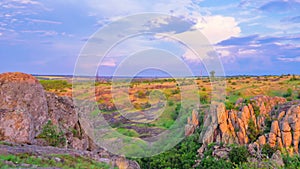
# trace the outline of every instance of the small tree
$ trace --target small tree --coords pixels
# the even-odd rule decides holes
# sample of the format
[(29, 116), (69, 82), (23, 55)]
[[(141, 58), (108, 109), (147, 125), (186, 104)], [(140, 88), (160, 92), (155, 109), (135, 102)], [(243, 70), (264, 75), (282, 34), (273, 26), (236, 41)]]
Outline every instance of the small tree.
[(215, 71), (213, 70), (211, 71), (210, 72), (210, 77), (213, 81), (215, 78)]
[(229, 155), (229, 158), (231, 162), (237, 164), (245, 162), (247, 162), (247, 158), (250, 156), (248, 151), (246, 147), (244, 146), (235, 146), (237, 147), (233, 147), (231, 151), (230, 151), (228, 155)]

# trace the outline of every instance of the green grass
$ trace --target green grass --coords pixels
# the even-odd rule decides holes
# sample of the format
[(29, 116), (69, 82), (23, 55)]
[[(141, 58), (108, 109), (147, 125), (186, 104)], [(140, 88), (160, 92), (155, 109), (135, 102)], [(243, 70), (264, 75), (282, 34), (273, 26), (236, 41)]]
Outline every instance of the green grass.
[(130, 137), (139, 137), (139, 132), (138, 134), (135, 130), (131, 129), (121, 128), (117, 128), (117, 131), (122, 134)]
[(44, 89), (48, 91), (51, 90), (59, 90), (61, 91), (67, 88), (71, 88), (72, 86), (73, 85), (64, 80), (40, 80), (40, 82), (44, 88)]
[[(27, 164), (32, 165), (28, 168), (47, 167), (56, 167), (65, 169), (69, 169), (73, 168), (78, 169), (90, 169), (90, 168), (94, 169), (98, 168), (103, 169), (108, 169), (111, 167), (107, 164), (103, 163), (82, 157), (76, 157), (69, 155), (47, 155), (47, 157), (43, 157), (43, 158), (27, 154), (21, 154), (19, 155), (0, 155), (0, 168), (6, 169), (7, 168), (20, 168), (18, 164)], [(11, 166), (4, 163), (6, 161), (14, 162), (15, 166)], [(59, 161), (55, 161), (56, 157), (62, 160)], [(23, 167), (21, 168), (25, 168), (27, 167)]]

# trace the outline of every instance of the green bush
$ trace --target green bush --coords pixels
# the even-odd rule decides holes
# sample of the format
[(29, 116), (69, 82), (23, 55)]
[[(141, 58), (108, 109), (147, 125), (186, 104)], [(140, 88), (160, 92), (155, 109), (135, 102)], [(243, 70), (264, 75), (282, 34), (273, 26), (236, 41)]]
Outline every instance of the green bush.
[(175, 109), (175, 110), (176, 111), (172, 112), (171, 117), (173, 120), (176, 120), (180, 112), (181, 108), (181, 104), (179, 103), (177, 103)]
[(264, 133), (269, 133), (271, 129), (272, 121), (272, 119), (271, 118), (267, 116), (265, 120), (265, 124)]
[(199, 136), (199, 131), (196, 132), (196, 133), (188, 137), (187, 137), (180, 143), (173, 148), (163, 153), (150, 157), (138, 159), (133, 159), (138, 162), (141, 168), (154, 169), (165, 169), (169, 168), (180, 169), (187, 169), (192, 168), (193, 165), (195, 165), (195, 160), (199, 159), (198, 158), (197, 155), (197, 151), (200, 147), (201, 146), (198, 142)]
[(287, 155), (283, 155), (283, 159), (285, 166), (286, 169), (293, 169), (300, 168), (300, 156), (295, 156), (297, 155), (290, 157), (292, 156)]
[(291, 88), (288, 88), (286, 93), (282, 95), (284, 96), (283, 97), (287, 98), (292, 96), (292, 92), (293, 92)]
[(248, 136), (250, 140), (250, 142), (252, 142), (256, 141), (259, 135), (260, 135), (260, 132), (256, 127), (254, 122), (251, 118), (248, 124), (248, 131), (247, 129)]
[(231, 101), (226, 101), (225, 104), (225, 106), (227, 110), (231, 110), (235, 108), (235, 107), (234, 103), (230, 102)]
[(234, 146), (231, 151), (230, 151), (228, 155), (231, 162), (237, 164), (244, 163), (242, 162), (247, 162), (247, 159), (250, 155), (246, 147), (244, 146)]
[(63, 147), (66, 143), (66, 139), (63, 132), (58, 130), (57, 126), (53, 125), (51, 121), (50, 119), (43, 128), (41, 133), (36, 137), (41, 138), (48, 142), (49, 145), (52, 146), (59, 147)]
[(171, 100), (169, 100), (168, 103), (169, 106), (173, 106), (174, 104), (175, 103)]
[(270, 158), (271, 158), (273, 154), (277, 151), (277, 148), (276, 147), (272, 147), (268, 144), (264, 144), (266, 145), (263, 145), (261, 153), (269, 157)]
[(201, 93), (200, 94), (200, 103), (203, 104), (208, 104), (209, 102), (209, 96), (207, 94)]
[(171, 93), (174, 94), (172, 95), (179, 94), (180, 93), (180, 89), (175, 89), (174, 91), (173, 89)]
[(117, 128), (117, 131), (122, 134), (130, 137), (139, 137), (139, 132), (138, 134), (135, 130), (131, 129), (121, 128)]
[(66, 91), (63, 89), (69, 88), (73, 87), (71, 86), (73, 85), (64, 80), (40, 80), (41, 85), (43, 86), (45, 90), (62, 90)]
[(213, 157), (209, 157), (202, 159), (203, 160), (199, 163), (201, 164), (196, 168), (203, 169), (233, 169), (234, 167), (235, 166), (231, 163), (223, 159), (217, 159)]

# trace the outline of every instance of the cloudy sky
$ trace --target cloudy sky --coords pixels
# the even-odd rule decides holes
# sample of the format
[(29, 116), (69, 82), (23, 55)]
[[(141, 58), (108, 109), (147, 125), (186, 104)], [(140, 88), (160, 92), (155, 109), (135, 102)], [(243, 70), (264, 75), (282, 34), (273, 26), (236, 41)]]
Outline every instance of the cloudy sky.
[[(140, 23), (156, 34), (144, 34), (139, 37), (130, 38), (116, 46), (100, 63), (93, 63), (99, 65), (103, 75), (109, 74), (123, 63), (127, 56), (139, 51), (143, 51), (139, 53), (145, 59), (136, 59), (134, 65), (142, 65), (154, 59), (166, 65), (172, 64), (170, 57), (151, 56), (151, 52), (146, 52), (142, 50), (155, 49), (168, 50), (182, 60), (197, 75), (205, 71), (205, 64), (189, 50), (184, 49), (180, 44), (173, 42), (169, 38), (161, 37), (158, 33), (166, 33), (182, 40), (190, 41), (194, 51), (200, 50), (203, 45), (203, 39), (193, 36), (194, 31), (201, 32), (211, 46), (210, 50), (205, 50), (209, 56), (211, 48), (219, 55), (225, 75), (234, 75), (247, 74), (254, 75), (277, 74), (300, 74), (300, 0), (265, 0), (261, 1), (245, 0), (187, 0), (183, 1), (161, 0), (152, 1), (144, 0), (111, 0), (107, 1), (101, 0), (85, 0), (81, 1), (73, 0), (56, 1), (50, 0), (0, 0), (0, 72), (17, 71), (35, 74), (73, 74), (76, 62), (80, 53), (85, 45), (98, 35), (94, 40), (99, 39), (99, 46), (104, 43), (109, 44), (106, 40), (111, 36), (111, 40), (120, 36), (109, 35), (123, 30), (125, 35), (129, 35), (134, 27), (141, 31), (135, 23)], [(124, 17), (150, 12), (173, 16), (146, 25), (140, 18), (125, 24), (119, 24), (125, 21)], [(106, 32), (106, 39), (96, 33), (106, 28), (112, 32)], [(152, 51), (152, 55), (169, 55), (163, 52)], [(180, 68), (173, 65), (174, 70), (180, 71)], [(88, 68), (94, 66), (86, 64)], [(203, 53), (198, 53), (201, 58)], [(109, 27), (113, 23), (119, 23)]]

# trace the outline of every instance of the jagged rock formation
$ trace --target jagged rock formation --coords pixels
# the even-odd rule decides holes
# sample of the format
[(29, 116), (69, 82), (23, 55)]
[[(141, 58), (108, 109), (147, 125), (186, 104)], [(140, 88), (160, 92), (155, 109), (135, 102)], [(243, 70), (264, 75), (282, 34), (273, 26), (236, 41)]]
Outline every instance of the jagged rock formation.
[(203, 131), (200, 136), (200, 141), (207, 145), (208, 143), (215, 142), (230, 144), (234, 143), (243, 145), (246, 144), (250, 144), (258, 147), (268, 143), (272, 147), (276, 146), (281, 149), (284, 148), (291, 154), (295, 153), (299, 154), (300, 128), (300, 101), (286, 102), (286, 98), (263, 96), (257, 96), (247, 101), (239, 99), (234, 110), (226, 110), (224, 103), (214, 103), (209, 114), (206, 118)]
[(299, 150), (300, 128), (300, 102), (299, 100), (297, 101), (292, 101), (276, 107), (271, 111), (271, 117), (273, 120), (271, 126), (271, 128), (270, 133), (263, 135), (262, 137), (266, 139), (268, 144), (272, 147), (277, 146), (280, 148), (286, 148), (289, 152), (290, 154), (295, 153), (299, 154)]
[[(74, 149), (84, 151), (96, 151), (106, 152), (102, 148), (97, 146), (89, 136), (87, 132), (88, 125), (83, 127), (82, 121), (79, 117), (72, 99), (67, 97), (61, 97), (51, 93), (46, 93), (41, 85), (36, 78), (30, 75), (22, 73), (5, 73), (0, 75), (0, 140), (21, 144), (31, 144), (41, 146), (47, 146), (48, 144), (44, 140), (36, 137), (41, 133), (42, 129), (49, 120), (62, 131), (66, 139), (65, 148)], [(131, 162), (125, 159), (106, 153), (111, 157), (117, 158), (116, 164), (120, 164), (119, 168), (137, 168), (129, 165)]]
[(255, 141), (253, 137), (253, 132), (257, 133), (265, 127), (265, 122), (266, 118), (270, 116), (270, 112), (275, 105), (281, 104), (287, 101), (283, 98), (279, 97), (257, 96), (247, 101), (235, 104), (238, 106), (236, 110), (226, 110), (224, 103), (213, 103), (212, 107), (204, 125), (205, 129), (201, 136), (201, 140), (203, 143), (218, 142), (222, 142), (228, 144), (235, 143), (242, 144), (246, 144), (251, 141)]
[(193, 110), (192, 113), (192, 118), (188, 117), (187, 123), (185, 127), (185, 136), (189, 136), (194, 133), (195, 129), (199, 126), (199, 122), (198, 117), (199, 119), (199, 113), (195, 110)]

